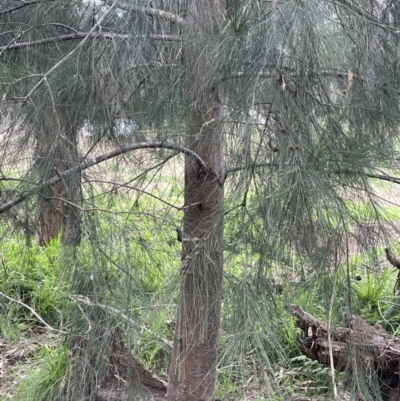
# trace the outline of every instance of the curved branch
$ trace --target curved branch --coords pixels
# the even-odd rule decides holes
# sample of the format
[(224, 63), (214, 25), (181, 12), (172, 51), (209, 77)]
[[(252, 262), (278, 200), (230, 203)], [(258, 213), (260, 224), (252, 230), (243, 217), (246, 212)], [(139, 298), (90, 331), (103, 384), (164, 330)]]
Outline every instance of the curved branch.
[(56, 329), (52, 327), (44, 321), (36, 311), (28, 305), (16, 299), (12, 298), (1, 292), (0, 291), (0, 295), (11, 301), (20, 305), (28, 309), (40, 322), (46, 326), (49, 330), (58, 332), (64, 334), (68, 333), (65, 331)]
[(69, 176), (80, 172), (100, 163), (131, 151), (141, 149), (168, 149), (177, 151), (177, 152), (185, 154), (193, 159), (204, 169), (208, 168), (205, 162), (193, 151), (185, 147), (177, 145), (165, 143), (161, 141), (155, 141), (153, 142), (145, 142), (137, 143), (122, 147), (93, 159), (89, 159), (80, 163), (76, 166), (64, 171), (53, 177), (47, 180), (35, 190), (21, 192), (17, 197), (6, 203), (0, 206), (0, 214), (25, 200), (26, 199), (43, 188), (54, 184)]

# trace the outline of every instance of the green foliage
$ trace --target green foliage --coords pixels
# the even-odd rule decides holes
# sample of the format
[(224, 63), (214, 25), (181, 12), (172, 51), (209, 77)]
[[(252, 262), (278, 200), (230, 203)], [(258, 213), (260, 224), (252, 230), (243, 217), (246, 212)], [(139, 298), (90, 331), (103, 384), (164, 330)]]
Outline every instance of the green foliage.
[[(189, 175), (166, 166), (175, 156), (169, 149), (143, 150), (119, 157), (82, 172), (81, 197), (67, 194), (71, 177), (63, 175), (61, 184), (44, 189), (43, 182), (63, 169), (96, 157), (111, 146), (119, 147), (136, 142), (156, 140), (190, 146), (206, 158), (205, 148), (223, 157), (215, 164), (226, 165), (226, 176), (217, 178), (225, 184), (225, 282), (221, 324), (220, 381), (230, 394), (250, 379), (253, 371), (261, 378), (260, 365), (269, 379), (278, 365), (300, 363), (293, 319), (285, 312), (285, 302), (294, 302), (321, 319), (340, 325), (346, 312), (358, 312), (372, 323), (382, 318), (392, 325), (396, 308), (389, 308), (393, 278), (389, 273), (368, 271), (356, 282), (356, 260), (349, 260), (349, 238), (372, 252), (364, 258), (375, 263), (387, 221), (399, 218), (399, 208), (382, 206), (374, 177), (387, 180), (388, 171), (398, 171), (399, 8), (396, 1), (348, 1), (343, 8), (331, 1), (312, 0), (254, 1), (152, 1), (149, 8), (142, 2), (97, 2), (56, 0), (49, 2), (28, 2), (11, 9), (1, 4), (0, 82), (2, 122), (0, 161), (1, 181), (18, 179), (18, 189), (34, 195), (19, 211), (27, 218), (41, 214), (43, 206), (62, 198), (70, 207), (64, 217), (70, 221), (74, 204), (83, 235), (79, 247), (61, 247), (57, 240), (42, 248), (22, 246), (22, 239), (6, 234), (1, 256), (0, 289), (4, 294), (31, 307), (51, 325), (89, 335), (93, 310), (103, 317), (102, 334), (115, 325), (123, 329), (125, 341), (148, 366), (166, 373), (171, 334), (164, 323), (173, 316), (180, 280), (180, 245), (173, 237), (187, 208), (199, 207), (198, 217), (207, 211), (202, 203), (186, 204), (181, 189), (190, 190)], [(26, 307), (2, 297), (0, 334), (9, 336), (40, 324)], [(315, 376), (325, 390), (326, 370), (306, 362), (300, 368)], [(218, 139), (207, 147), (197, 139), (214, 129)], [(200, 123), (193, 142), (187, 136), (197, 118)], [(117, 133), (120, 121), (129, 122), (129, 133)], [(81, 142), (77, 136), (84, 127), (91, 133)], [(212, 171), (202, 168), (198, 173), (209, 179)], [(282, 286), (282, 293), (273, 292), (275, 282)], [(30, 399), (41, 399), (40, 391)], [(192, 158), (185, 154), (186, 167)], [(220, 294), (208, 291), (207, 298)], [(52, 151), (60, 146), (62, 155)]]
[[(58, 240), (53, 240), (46, 248), (35, 246), (27, 247), (22, 237), (14, 237), (4, 242), (1, 249), (2, 263), (0, 286), (1, 291), (10, 297), (31, 307), (49, 324), (58, 327), (62, 322), (60, 308), (63, 303), (62, 299), (67, 287), (65, 282), (59, 281), (59, 271), (61, 267), (61, 260)], [(19, 304), (2, 298), (2, 302), (7, 311), (2, 319), (25, 328), (31, 327), (38, 324), (37, 318), (26, 308)], [(0, 330), (3, 331), (3, 325), (0, 325)]]
[(363, 276), (361, 281), (357, 281), (353, 286), (355, 296), (355, 307), (358, 308), (362, 317), (372, 324), (374, 324), (382, 320), (382, 316), (386, 309), (389, 301), (393, 299), (394, 277), (392, 269), (384, 269), (383, 271), (374, 273), (368, 273), (364, 276)]

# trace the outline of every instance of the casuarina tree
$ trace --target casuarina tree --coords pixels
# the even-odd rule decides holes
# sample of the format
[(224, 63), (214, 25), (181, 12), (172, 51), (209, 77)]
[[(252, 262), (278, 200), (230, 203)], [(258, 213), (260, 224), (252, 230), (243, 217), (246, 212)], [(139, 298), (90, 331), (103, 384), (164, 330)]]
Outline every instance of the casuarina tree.
[[(4, 115), (2, 179), (18, 182), (0, 208), (5, 215), (17, 207), (24, 211), (24, 203), (41, 218), (39, 240), (43, 243), (63, 232), (76, 247), (81, 232), (99, 256), (111, 258), (112, 252), (100, 238), (96, 215), (103, 210), (96, 203), (97, 190), (114, 191), (130, 187), (149, 197), (142, 173), (134, 179), (116, 175), (109, 181), (110, 165), (103, 174), (99, 169), (103, 161), (130, 155), (124, 162), (146, 167), (146, 177), (179, 154), (184, 155), (184, 174), (176, 176), (184, 187), (183, 205), (171, 205), (182, 213), (181, 258), (176, 278), (178, 283), (177, 315), (169, 373), (168, 396), (170, 400), (213, 400), (215, 392), (224, 275), (228, 286), (239, 278), (241, 294), (247, 293), (240, 306), (232, 303), (230, 317), (238, 318), (235, 330), (247, 338), (260, 330), (248, 328), (256, 320), (271, 282), (268, 276), (275, 266), (302, 266), (297, 273), (312, 276), (321, 272), (329, 275), (347, 258), (350, 239), (367, 249), (382, 242), (376, 182), (400, 182), (390, 171), (396, 171), (396, 146), (399, 118), (399, 78), (398, 39), (400, 8), (397, 2), (289, 0), (253, 1), (232, 0), (140, 1), (8, 1), (0, 6), (3, 33), (0, 37), (2, 111)], [(349, 209), (348, 198), (372, 205), (371, 225), (367, 225)], [(251, 269), (246, 262), (232, 274), (233, 255), (252, 253)], [(140, 276), (128, 261), (123, 271), (133, 283)], [(17, 155), (24, 152), (28, 160), (15, 179)], [(93, 287), (86, 295), (105, 303)], [(143, 154), (152, 156), (151, 163), (139, 163)], [(224, 221), (230, 223), (230, 229), (224, 233)], [(69, 228), (61, 222), (72, 221)], [(106, 319), (100, 312), (96, 319)]]

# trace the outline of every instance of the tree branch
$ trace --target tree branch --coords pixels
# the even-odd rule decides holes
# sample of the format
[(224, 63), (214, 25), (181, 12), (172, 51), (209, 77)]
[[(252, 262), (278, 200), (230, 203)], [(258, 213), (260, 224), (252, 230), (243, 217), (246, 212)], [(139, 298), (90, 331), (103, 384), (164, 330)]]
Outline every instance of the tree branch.
[[(85, 39), (90, 35), (90, 39), (95, 39), (100, 37), (108, 39), (112, 39), (116, 38), (123, 39), (127, 39), (132, 38), (132, 35), (123, 34), (107, 33), (97, 33), (93, 36), (92, 31), (88, 32), (78, 32), (71, 34), (62, 35), (49, 38), (42, 39), (34, 41), (28, 41), (5, 45), (0, 47), (0, 52), (16, 49), (38, 46), (40, 46), (52, 43), (65, 41)], [(154, 34), (150, 35), (150, 39), (165, 41), (173, 41), (177, 42), (181, 41), (180, 37), (176, 35)]]
[(8, 14), (12, 12), (16, 11), (25, 7), (36, 4), (48, 1), (55, 1), (53, 0), (31, 0), (33, 1), (25, 2), (24, 3), (14, 7), (14, 8), (7, 9), (2, 11), (0, 11), (0, 15)]
[[(397, 184), (400, 184), (400, 178), (391, 176), (384, 174), (378, 174), (366, 173), (361, 171), (341, 170), (329, 170), (328, 168), (327, 173), (330, 173), (338, 175), (360, 175), (365, 176), (369, 178), (377, 179), (390, 182)], [(225, 169), (225, 176), (229, 175), (228, 174), (244, 170), (263, 167), (271, 167), (276, 166), (276, 164), (268, 162), (260, 163), (249, 164), (241, 166), (229, 168)]]
[(52, 331), (54, 331), (65, 334), (66, 333), (68, 333), (65, 331), (56, 329), (52, 327), (43, 320), (35, 310), (28, 305), (20, 301), (10, 297), (5, 294), (1, 292), (0, 291), (0, 295), (11, 301), (20, 305), (26, 308), (42, 323), (49, 329)]
[(249, 170), (262, 167), (270, 167), (277, 166), (273, 163), (267, 162), (263, 163), (251, 163), (241, 166), (229, 168), (226, 169), (225, 174), (226, 175), (230, 173), (236, 172), (244, 170)]
[[(78, 165), (62, 172), (55, 176), (47, 180), (35, 190), (21, 192), (17, 197), (6, 203), (0, 206), (0, 214), (25, 200), (27, 198), (45, 187), (52, 185), (60, 181), (64, 178), (80, 172), (100, 163), (131, 151), (141, 149), (170, 149), (184, 154), (192, 158), (204, 169), (208, 168), (204, 161), (194, 152), (188, 148), (177, 145), (165, 143), (161, 141), (155, 141), (153, 142), (144, 142), (122, 147), (93, 159), (89, 159), (82, 162)], [(4, 179), (0, 178), (0, 182)]]
[(366, 177), (377, 179), (394, 183), (399, 184), (400, 184), (400, 178), (391, 176), (384, 174), (376, 174), (366, 173), (358, 171), (344, 170), (336, 170), (331, 172), (335, 173), (333, 174), (342, 175), (355, 175), (360, 174), (358, 175), (368, 176)]
[(116, 7), (119, 0), (115, 0), (108, 10), (101, 17), (96, 24), (94, 24), (92, 28), (84, 39), (72, 50), (63, 58), (60, 60), (44, 74), (37, 84), (34, 86), (25, 98), (22, 99), (25, 103), (39, 87), (46, 81), (47, 77), (68, 59), (79, 50), (94, 33), (100, 28), (101, 24)]
[[(131, 11), (143, 13), (148, 15), (155, 16), (168, 21), (173, 22), (179, 25), (185, 25), (186, 21), (179, 16), (173, 13), (166, 11), (158, 9), (147, 7), (140, 7), (121, 2), (120, 2), (117, 7), (126, 11)], [(111, 0), (103, 0), (104, 3), (109, 4), (111, 3)]]
[[(178, 206), (174, 205), (151, 193), (140, 188), (136, 187), (126, 184), (115, 184), (115, 182), (102, 180), (93, 180), (92, 182), (109, 184), (113, 184), (114, 186), (110, 191), (107, 192), (112, 193), (120, 188), (125, 188), (139, 192), (140, 194), (144, 194), (149, 196), (165, 204), (170, 207), (175, 209), (179, 211), (183, 210), (184, 206)], [(84, 209), (79, 206), (75, 204), (72, 205), (76, 207), (79, 209), (85, 211), (89, 209)], [(72, 202), (68, 201), (63, 198), (58, 198), (56, 199), (60, 199), (65, 202), (72, 204)], [(89, 210), (102, 210), (97, 208), (93, 208)]]

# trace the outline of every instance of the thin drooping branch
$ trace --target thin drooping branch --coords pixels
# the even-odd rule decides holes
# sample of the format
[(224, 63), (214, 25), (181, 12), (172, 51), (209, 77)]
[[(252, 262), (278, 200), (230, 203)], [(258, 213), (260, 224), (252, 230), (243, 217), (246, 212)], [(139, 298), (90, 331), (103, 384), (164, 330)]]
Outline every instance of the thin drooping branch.
[[(104, 161), (109, 160), (117, 156), (122, 155), (131, 151), (141, 149), (167, 149), (174, 150), (180, 153), (182, 153), (194, 159), (202, 169), (208, 169), (207, 165), (204, 162), (195, 152), (185, 147), (177, 145), (165, 143), (162, 141), (155, 141), (153, 142), (142, 142), (122, 147), (93, 159), (89, 159), (82, 162), (76, 166), (62, 172), (49, 179), (37, 188), (33, 190), (21, 192), (17, 197), (6, 203), (0, 206), (0, 214), (20, 203), (37, 192), (46, 187), (54, 184), (62, 180), (66, 177), (87, 169)], [(3, 180), (1, 177), (0, 181)]]
[(380, 174), (378, 175), (366, 173), (365, 175), (370, 178), (373, 178), (382, 180), (392, 182), (398, 184), (400, 184), (400, 178), (390, 176), (386, 175), (382, 175)]
[(373, 174), (360, 171), (344, 170), (336, 170), (332, 173), (339, 175), (358, 175), (365, 176), (369, 178), (377, 179), (394, 183), (399, 184), (400, 184), (400, 178), (391, 176), (384, 174)]
[[(125, 188), (129, 190), (133, 190), (139, 192), (140, 194), (144, 194), (157, 200), (166, 205), (179, 211), (183, 210), (185, 206), (177, 206), (170, 203), (161, 198), (160, 197), (153, 194), (140, 188), (129, 185), (127, 183), (123, 184), (115, 184), (115, 182), (102, 180), (94, 180), (91, 182), (103, 183), (108, 184), (112, 184), (115, 186), (109, 191), (110, 193), (119, 189), (120, 188)], [(77, 207), (79, 206), (75, 205), (73, 206)]]

